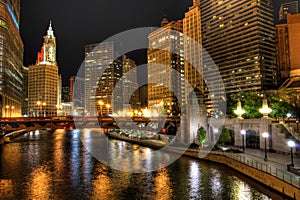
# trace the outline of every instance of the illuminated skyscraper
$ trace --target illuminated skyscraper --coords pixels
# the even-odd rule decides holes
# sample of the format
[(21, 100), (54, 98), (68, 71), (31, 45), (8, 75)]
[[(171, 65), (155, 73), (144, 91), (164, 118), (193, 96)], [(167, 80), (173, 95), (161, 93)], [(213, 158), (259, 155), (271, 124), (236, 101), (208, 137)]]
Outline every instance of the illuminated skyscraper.
[[(125, 55), (123, 55), (122, 58), (122, 77), (124, 78), (123, 83), (122, 91), (123, 95), (122, 94), (123, 100), (123, 108), (127, 107), (124, 103), (130, 105), (131, 108), (139, 108), (140, 106), (138, 92), (131, 94), (131, 93), (135, 91), (132, 91), (132, 88), (138, 88), (137, 81), (137, 74), (136, 65), (135, 61), (129, 58)], [(128, 102), (124, 102), (125, 98), (126, 99), (130, 100)], [(127, 75), (125, 74), (128, 73)]]
[(284, 87), (291, 87), (300, 90), (300, 59), (299, 55), (300, 49), (300, 39), (299, 35), (300, 31), (300, 14), (293, 14), (295, 15), (287, 14), (287, 24), (281, 24), (276, 26), (277, 34), (277, 38), (278, 42), (277, 43), (278, 57), (281, 75), (282, 79), (287, 79), (283, 84)]
[[(213, 59), (214, 63), (203, 57), (203, 64), (206, 74), (206, 81), (213, 84), (216, 79), (215, 72), (209, 70), (215, 63), (218, 68), (224, 83), (227, 94), (237, 93), (250, 90), (263, 90), (275, 88), (278, 83), (278, 71), (276, 61), (275, 38), (272, 0), (225, 0), (221, 1), (215, 0), (204, 0), (200, 3), (202, 31), (202, 42), (203, 46)], [(224, 95), (210, 91), (208, 96), (223, 99)]]
[(101, 99), (105, 99), (105, 103), (109, 103), (107, 92), (113, 85), (108, 85), (104, 86), (104, 90), (96, 92), (99, 86), (99, 84), (109, 80), (110, 74), (105, 70), (113, 69), (109, 66), (113, 63), (114, 55), (114, 46), (113, 42), (104, 42), (100, 43), (92, 44), (85, 46), (85, 81), (84, 79), (85, 85), (85, 114), (91, 116), (96, 116), (98, 104), (96, 103)]
[[(202, 42), (201, 25), (200, 8), (200, 4), (199, 0), (193, 0), (193, 6), (190, 7), (188, 12), (186, 12), (183, 21), (183, 32), (185, 36), (189, 36), (184, 38), (184, 50), (185, 58), (190, 62), (185, 62), (184, 67), (185, 77), (189, 82), (193, 88), (197, 88), (204, 95), (204, 81), (202, 75), (203, 71), (202, 67), (202, 51), (201, 46)], [(192, 43), (190, 39), (196, 42)]]
[[(164, 105), (164, 110), (166, 108), (167, 114), (171, 114), (176, 115), (180, 113), (180, 107), (179, 102), (185, 103), (184, 90), (184, 69), (183, 46), (183, 25), (182, 21), (175, 21), (169, 22), (165, 17), (161, 24), (163, 29), (159, 29), (149, 34), (148, 38), (149, 40), (149, 48), (147, 53), (149, 66), (148, 67), (148, 106), (153, 109), (159, 108)], [(176, 76), (173, 72), (163, 69), (161, 65), (170, 67), (178, 72), (179, 76)], [(170, 88), (166, 87), (166, 84), (171, 87)]]
[(0, 107), (0, 117), (21, 117), (21, 106), (23, 98), (23, 78), (22, 74), (23, 60), (23, 43), (19, 33), (20, 13), (20, 0), (9, 1), (5, 0), (1, 0), (0, 3)]
[(59, 84), (60, 78), (58, 74), (58, 68), (56, 60), (56, 39), (50, 22), (47, 34), (44, 38), (44, 42), (39, 53), (38, 52), (37, 60), (35, 65), (29, 66), (28, 71), (28, 107), (30, 116), (56, 116), (60, 98), (59, 97)]
[(70, 79), (70, 92), (69, 97), (70, 95), (70, 101), (72, 105), (73, 115), (78, 116), (78, 115), (80, 116), (84, 115), (84, 78), (76, 76), (72, 76)]
[[(124, 55), (119, 59), (113, 59), (116, 54), (114, 50), (114, 42), (103, 42), (101, 43), (91, 44), (85, 46), (85, 92), (85, 114), (91, 116), (100, 115), (100, 110), (103, 115), (111, 114), (113, 112), (117, 112), (123, 109), (124, 104), (123, 99), (124, 95), (128, 95), (129, 86), (135, 86), (132, 84), (136, 83), (136, 79), (135, 62)], [(124, 80), (124, 84), (118, 85), (116, 84), (120, 79), (124, 73), (126, 73), (131, 70), (134, 70), (132, 74)]]
[(298, 12), (298, 2), (300, 0), (296, 0), (298, 1), (287, 2), (281, 4), (279, 11), (279, 20), (285, 20), (287, 19), (287, 15), (290, 14), (297, 14)]

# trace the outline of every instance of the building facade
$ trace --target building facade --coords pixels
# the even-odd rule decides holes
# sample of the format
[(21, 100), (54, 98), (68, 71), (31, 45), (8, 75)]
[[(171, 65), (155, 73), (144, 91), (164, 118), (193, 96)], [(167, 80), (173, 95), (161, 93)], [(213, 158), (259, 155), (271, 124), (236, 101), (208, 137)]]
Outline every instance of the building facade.
[[(139, 96), (138, 89), (136, 92), (132, 91), (132, 88), (138, 88), (137, 79), (137, 72), (136, 65), (135, 61), (129, 58), (125, 55), (123, 55), (122, 58), (122, 78), (123, 84), (122, 91), (123, 105), (123, 109), (130, 106), (133, 109), (137, 109), (141, 107), (141, 105), (139, 100)], [(127, 102), (124, 100), (128, 100)]]
[(281, 4), (279, 11), (279, 20), (287, 20), (287, 15), (290, 14), (297, 14), (298, 12), (298, 2), (299, 4), (298, 0), (297, 1), (287, 2)]
[(85, 62), (84, 60), (85, 68), (85, 77), (84, 83), (85, 87), (84, 92), (85, 92), (84, 97), (85, 97), (84, 102), (85, 115), (92, 116), (97, 116), (97, 108), (98, 100), (107, 98), (105, 95), (107, 91), (102, 91), (98, 94), (96, 94), (96, 91), (100, 82), (102, 82), (105, 80), (101, 80), (102, 76), (109, 75), (104, 71), (113, 63), (114, 55), (114, 46), (113, 42), (105, 42), (101, 43), (91, 44), (85, 46)]
[(57, 116), (57, 112), (59, 105), (59, 87), (60, 78), (58, 74), (58, 68), (56, 60), (56, 39), (50, 22), (47, 34), (44, 38), (44, 42), (38, 55), (37, 59), (36, 64), (28, 67), (28, 102), (29, 116), (41, 117), (48, 116)]
[(0, 3), (0, 107), (0, 117), (20, 117), (22, 112), (23, 90), (23, 77), (22, 73), (23, 61), (23, 49), (24, 49), (22, 40), (20, 36), (19, 28), (20, 18), (20, 0), (7, 1), (9, 0), (1, 0)]
[[(176, 115), (180, 113), (180, 102), (185, 103), (184, 90), (184, 68), (183, 45), (183, 25), (182, 21), (175, 21), (169, 22), (165, 17), (161, 24), (162, 28), (150, 33), (148, 37), (149, 43), (149, 47), (147, 52), (148, 62), (148, 107), (153, 110), (165, 111), (169, 114)], [(162, 66), (170, 67), (178, 72), (179, 76), (175, 75), (172, 71), (163, 69)]]
[[(185, 14), (183, 21), (183, 34), (188, 37), (184, 37), (184, 57), (190, 62), (185, 62), (184, 66), (185, 76), (186, 80), (191, 84), (192, 88), (196, 88), (204, 94), (204, 80), (202, 74), (203, 74), (202, 55), (202, 47), (201, 49), (202, 41), (201, 27), (200, 6), (200, 0), (193, 0), (193, 4)], [(188, 40), (194, 40), (192, 42)], [(188, 94), (185, 95), (188, 96)]]
[[(218, 68), (224, 83), (227, 94), (235, 94), (243, 91), (254, 90), (263, 90), (276, 88), (278, 84), (278, 70), (276, 62), (275, 37), (272, 0), (228, 0), (220, 1), (202, 0), (200, 5), (201, 15), (202, 42), (203, 46), (213, 60), (203, 58), (203, 66), (206, 73), (206, 80), (212, 85), (216, 79), (215, 71), (209, 71), (214, 65)], [(209, 91), (208, 98), (225, 99), (224, 94), (220, 94), (213, 91)]]
[(287, 14), (287, 24), (280, 24), (276, 26), (277, 40), (277, 51), (280, 70), (281, 77), (283, 82), (282, 86), (286, 87), (297, 88), (299, 91), (300, 85), (300, 59), (299, 55), (300, 49), (300, 39), (299, 35), (300, 31), (300, 14)]
[(71, 104), (72, 106), (72, 115), (77, 116), (83, 116), (84, 114), (84, 78), (77, 76), (71, 76), (69, 82), (70, 80), (70, 90), (69, 88), (70, 93), (69, 95)]
[(22, 116), (28, 116), (28, 67), (23, 66), (22, 70), (23, 78), (23, 93), (22, 110)]

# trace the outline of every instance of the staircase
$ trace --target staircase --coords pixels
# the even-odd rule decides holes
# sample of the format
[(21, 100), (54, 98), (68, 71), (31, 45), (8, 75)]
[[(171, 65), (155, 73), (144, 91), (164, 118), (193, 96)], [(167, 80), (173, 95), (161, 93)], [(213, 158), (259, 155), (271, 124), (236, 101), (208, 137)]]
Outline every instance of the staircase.
[(286, 137), (289, 137), (290, 136), (294, 138), (295, 140), (300, 141), (300, 137), (298, 132), (297, 134), (293, 129), (294, 128), (292, 128), (283, 122), (280, 122), (278, 125), (280, 128), (282, 132), (286, 134)]

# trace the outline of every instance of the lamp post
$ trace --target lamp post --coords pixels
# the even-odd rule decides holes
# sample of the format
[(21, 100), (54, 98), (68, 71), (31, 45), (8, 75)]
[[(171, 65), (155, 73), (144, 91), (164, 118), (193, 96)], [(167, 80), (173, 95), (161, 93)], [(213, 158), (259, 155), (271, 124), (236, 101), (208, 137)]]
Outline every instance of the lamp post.
[(270, 117), (268, 116), (272, 111), (272, 109), (268, 107), (267, 99), (265, 98), (264, 97), (263, 102), (262, 108), (259, 109), (259, 111), (262, 115), (263, 113), (263, 118), (267, 118), (266, 119)]
[(290, 166), (294, 166), (293, 155), (293, 149), (296, 145), (294, 141), (293, 140), (289, 140), (288, 143), (287, 143), (290, 148), (291, 153), (290, 151), (291, 155), (291, 162)]
[(45, 118), (46, 114), (45, 112), (46, 106), (46, 102), (44, 102), (43, 101), (42, 106), (44, 106), (43, 111), (43, 115)]
[(290, 126), (290, 120), (289, 120), (292, 115), (290, 114), (292, 113), (287, 113), (287, 116), (288, 126)]
[(100, 117), (102, 117), (103, 113), (102, 112), (102, 108), (104, 104), (105, 103), (101, 100), (98, 101), (98, 102), (100, 109)]
[(245, 130), (241, 130), (242, 138), (243, 151), (245, 151), (245, 139), (246, 131)]
[(41, 105), (42, 105), (41, 101), (37, 101), (38, 109), (39, 109), (38, 116), (39, 117), (40, 117), (41, 111)]
[(238, 117), (237, 118), (239, 119), (243, 119), (242, 115), (245, 113), (245, 110), (242, 109), (242, 107), (240, 99), (239, 98), (237, 104), (237, 108), (238, 109), (234, 110), (234, 112)]
[(11, 107), (8, 105), (5, 106), (6, 110), (6, 115), (8, 118), (9, 114), (8, 115), (9, 111), (8, 109)]
[(267, 161), (268, 160), (267, 155), (267, 139), (269, 136), (270, 135), (266, 132), (264, 132), (263, 131), (262, 136), (265, 140), (265, 154), (264, 161)]
[(11, 106), (10, 115), (11, 118), (12, 114), (12, 113), (15, 108), (14, 106)]
[(106, 104), (107, 112), (107, 116), (109, 114), (109, 110), (111, 106), (110, 104)]

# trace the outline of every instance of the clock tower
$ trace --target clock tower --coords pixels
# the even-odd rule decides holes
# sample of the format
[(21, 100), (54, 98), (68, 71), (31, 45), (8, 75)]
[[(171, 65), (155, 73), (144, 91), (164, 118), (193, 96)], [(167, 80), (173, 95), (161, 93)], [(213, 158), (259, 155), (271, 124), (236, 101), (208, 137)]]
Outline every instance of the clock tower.
[(54, 33), (52, 27), (51, 21), (50, 21), (48, 30), (47, 31), (47, 35), (42, 38), (44, 38), (44, 42), (40, 52), (38, 52), (37, 64), (45, 64), (50, 65), (57, 66), (56, 57), (56, 38), (54, 37)]
[(28, 88), (30, 88), (28, 91), (28, 116), (40, 117), (57, 116), (58, 110), (60, 106), (61, 102), (61, 92), (60, 76), (58, 72), (58, 68), (56, 58), (56, 40), (52, 27), (51, 20), (47, 32), (47, 34), (43, 37), (44, 41), (40, 51), (37, 57), (36, 64), (28, 67)]

